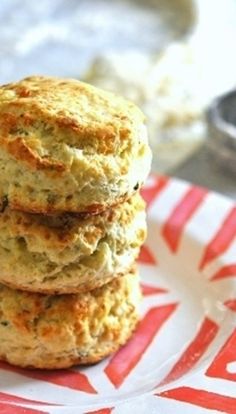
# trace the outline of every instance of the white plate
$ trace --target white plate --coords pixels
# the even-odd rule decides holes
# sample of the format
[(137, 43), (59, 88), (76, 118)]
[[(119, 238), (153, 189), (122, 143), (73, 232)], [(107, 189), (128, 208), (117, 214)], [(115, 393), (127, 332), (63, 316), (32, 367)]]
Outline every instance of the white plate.
[(177, 180), (151, 176), (142, 192), (148, 203), (148, 238), (139, 259), (144, 297), (142, 308), (143, 318), (134, 336), (128, 344), (115, 355), (94, 366), (86, 368), (47, 373), (43, 372), (22, 370), (1, 363), (0, 388), (0, 412), (11, 414), (64, 413), (68, 414), (91, 413), (107, 414), (146, 413), (174, 414), (220, 412), (236, 414), (236, 316), (236, 291), (235, 287), (236, 265), (236, 206), (229, 200), (216, 194)]

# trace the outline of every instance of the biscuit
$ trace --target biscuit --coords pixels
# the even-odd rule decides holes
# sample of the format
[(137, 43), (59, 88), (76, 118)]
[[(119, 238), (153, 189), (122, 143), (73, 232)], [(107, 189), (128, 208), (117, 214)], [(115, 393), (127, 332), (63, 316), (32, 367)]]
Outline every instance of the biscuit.
[(1, 265), (0, 282), (13, 288), (51, 294), (56, 293), (76, 293), (93, 289), (106, 283), (111, 279), (127, 272), (139, 253), (140, 247), (143, 243), (146, 236), (146, 223), (145, 204), (138, 192), (127, 201), (98, 215), (90, 215), (82, 219), (69, 215), (56, 217), (31, 214), (12, 210), (7, 207), (0, 215), (0, 261)]
[(151, 156), (143, 114), (135, 105), (122, 98), (77, 80), (35, 76), (16, 83), (5, 85), (0, 88), (0, 197), (3, 205), (8, 203), (10, 208), (33, 213), (53, 214), (67, 212), (96, 214), (130, 197), (143, 183), (150, 169)]
[(97, 362), (115, 351), (128, 340), (135, 328), (138, 321), (138, 310), (141, 297), (138, 276), (134, 270), (128, 274), (113, 281), (99, 288), (84, 294), (62, 295), (58, 296), (24, 292), (19, 291), (0, 285), (0, 359), (21, 367), (32, 367), (46, 369), (66, 368), (78, 364), (88, 364)]

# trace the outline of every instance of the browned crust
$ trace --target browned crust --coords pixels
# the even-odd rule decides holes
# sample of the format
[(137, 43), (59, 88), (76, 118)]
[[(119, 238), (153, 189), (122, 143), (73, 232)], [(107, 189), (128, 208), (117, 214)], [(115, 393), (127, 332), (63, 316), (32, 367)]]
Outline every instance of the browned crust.
[[(95, 138), (98, 152), (105, 154), (113, 154), (117, 148), (116, 138), (121, 142), (130, 140), (132, 129), (136, 122), (144, 122), (144, 116), (141, 112), (134, 104), (111, 93), (103, 91), (88, 84), (72, 79), (62, 79), (54, 77), (31, 76), (15, 83), (5, 85), (0, 88), (0, 118), (3, 124), (0, 129), (6, 136), (10, 134), (15, 135), (19, 127), (24, 129), (31, 128), (37, 128), (38, 121), (42, 121), (55, 132), (60, 131), (71, 131), (78, 138), (75, 140), (77, 148), (86, 147), (88, 139), (91, 143)], [(14, 99), (7, 98), (6, 92), (14, 92)], [(99, 112), (102, 107), (104, 112)]]
[(133, 315), (133, 326), (131, 326), (129, 334), (124, 340), (116, 343), (112, 343), (109, 348), (102, 352), (96, 352), (95, 354), (85, 357), (70, 358), (66, 358), (57, 359), (53, 360), (53, 354), (49, 359), (45, 360), (41, 363), (33, 365), (27, 365), (22, 362), (18, 364), (14, 364), (7, 359), (5, 355), (0, 355), (0, 360), (11, 364), (20, 367), (28, 369), (50, 370), (59, 369), (67, 369), (77, 365), (91, 365), (95, 364), (99, 362), (108, 356), (114, 353), (119, 350), (119, 348), (126, 344), (130, 339), (134, 333), (134, 332), (137, 327), (139, 320), (138, 316), (134, 317)]
[(62, 163), (55, 160), (46, 158), (42, 158), (28, 146), (24, 139), (20, 137), (16, 137), (15, 139), (11, 140), (4, 138), (0, 138), (0, 146), (4, 148), (12, 156), (17, 160), (23, 162), (27, 163), (29, 167), (35, 170), (44, 170), (55, 171), (59, 173), (66, 171), (67, 167)]
[[(63, 344), (57, 351), (50, 347), (42, 348), (42, 354), (34, 356), (35, 346), (32, 342), (32, 364), (24, 362), (24, 341), (20, 339), (20, 352), (22, 349), (22, 358), (19, 354), (14, 363), (14, 352), (11, 359), (11, 352), (3, 348), (0, 355), (0, 359), (23, 367), (45, 369), (54, 369), (67, 368), (79, 364), (92, 364), (97, 362), (114, 352), (130, 338), (138, 322), (137, 303), (132, 301), (132, 285), (126, 285), (126, 279), (116, 278), (111, 284), (87, 293), (87, 295), (65, 295), (63, 298), (31, 293), (8, 292), (7, 288), (2, 285), (3, 292), (1, 294), (6, 304), (6, 319), (9, 311), (11, 325), (19, 335), (28, 338), (28, 334), (34, 336), (35, 327), (42, 342), (50, 344), (60, 338), (64, 337), (67, 326), (73, 326), (73, 332), (78, 340), (75, 348), (72, 340), (72, 356), (69, 351), (63, 353)], [(91, 335), (96, 326), (96, 321), (92, 320), (96, 308), (96, 318), (101, 318), (101, 324), (105, 315), (104, 328), (92, 346), (84, 349), (83, 334), (88, 326), (87, 318), (90, 317), (89, 324)], [(110, 320), (108, 326), (106, 322), (107, 313), (118, 316), (118, 323), (113, 325)], [(126, 302), (126, 309), (123, 315), (119, 316), (119, 306)], [(129, 274), (131, 278), (135, 276), (135, 282), (138, 282), (135, 265)], [(41, 342), (37, 341), (40, 352)], [(31, 350), (29, 346), (28, 351), (30, 355)], [(61, 320), (57, 319), (60, 314)], [(79, 355), (80, 351), (84, 354)]]
[(84, 218), (90, 215), (96, 215), (102, 213), (109, 208), (113, 208), (117, 205), (122, 203), (129, 199), (135, 192), (135, 191), (131, 194), (126, 194), (120, 197), (115, 199), (112, 203), (106, 204), (108, 203), (100, 204), (98, 203), (89, 205), (83, 208), (78, 212), (78, 208), (73, 210), (70, 208), (67, 209), (66, 206), (62, 208), (53, 205), (53, 204), (45, 206), (38, 206), (37, 202), (33, 203), (33, 202), (26, 203), (25, 201), (23, 204), (21, 200), (11, 199), (9, 203), (9, 207), (13, 210), (18, 210), (27, 213), (47, 215), (52, 215), (56, 214), (58, 215), (71, 214), (79, 218)]
[(113, 275), (106, 278), (99, 279), (97, 278), (92, 281), (84, 283), (85, 284), (73, 287), (68, 287), (64, 286), (57, 289), (43, 288), (43, 282), (41, 282), (41, 287), (37, 286), (37, 290), (27, 285), (24, 285), (19, 283), (15, 284), (11, 282), (9, 282), (7, 278), (1, 277), (1, 283), (12, 289), (14, 289), (25, 292), (32, 293), (36, 293), (48, 295), (66, 295), (86, 293), (87, 292), (99, 288), (108, 283), (127, 274), (130, 269), (128, 268), (123, 271)]

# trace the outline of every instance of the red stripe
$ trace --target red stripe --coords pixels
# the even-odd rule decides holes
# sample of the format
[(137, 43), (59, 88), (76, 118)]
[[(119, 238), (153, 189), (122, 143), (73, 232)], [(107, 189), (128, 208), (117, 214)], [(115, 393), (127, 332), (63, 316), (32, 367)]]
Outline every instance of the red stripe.
[(98, 392), (94, 388), (90, 383), (86, 375), (81, 373), (70, 370), (45, 371), (33, 370), (27, 370), (9, 365), (3, 362), (0, 362), (0, 369), (2, 369), (16, 373), (22, 375), (26, 377), (44, 381), (47, 382), (72, 389), (88, 393), (95, 394)]
[(218, 231), (215, 236), (206, 247), (202, 259), (200, 263), (199, 268), (201, 270), (210, 262), (219, 256), (227, 250), (231, 243), (234, 239), (236, 235), (236, 207), (234, 207), (227, 216), (222, 225)]
[(212, 363), (208, 369), (206, 373), (207, 376), (225, 379), (233, 381), (236, 381), (236, 373), (232, 372), (230, 372), (228, 368), (230, 363), (234, 363), (236, 360), (236, 328), (221, 349), (218, 354), (214, 359)]
[(211, 343), (214, 339), (219, 329), (218, 325), (210, 319), (205, 318), (196, 336), (181, 356), (169, 373), (161, 383), (160, 385), (166, 384), (179, 378), (186, 374), (186, 373), (192, 369), (203, 355)]
[(174, 303), (150, 309), (140, 323), (134, 335), (127, 345), (123, 347), (120, 351), (118, 351), (110, 361), (104, 371), (113, 385), (117, 388), (121, 385), (133, 369), (138, 363), (158, 332), (162, 326), (175, 310), (178, 304)]
[[(0, 402), (4, 402), (13, 403), (27, 404), (34, 405), (32, 404), (43, 405), (50, 405), (54, 406), (55, 404), (53, 404), (45, 402), (35, 400), (31, 400), (13, 395), (1, 392), (0, 393)], [(58, 405), (58, 404), (55, 405), (59, 406)]]
[(142, 246), (138, 259), (138, 262), (145, 264), (157, 265), (157, 262), (150, 250), (149, 250), (147, 246)]
[(141, 288), (143, 296), (147, 296), (155, 294), (161, 294), (168, 293), (168, 291), (166, 289), (153, 286), (148, 285), (141, 283)]
[(0, 402), (0, 413), (3, 414), (49, 414), (48, 412), (36, 410), (34, 409), (21, 407)]
[(218, 280), (224, 278), (230, 277), (232, 276), (236, 276), (236, 264), (231, 264), (223, 267), (219, 270), (210, 278), (213, 282), (213, 280)]
[(231, 310), (235, 312), (236, 312), (236, 299), (232, 299), (230, 300), (226, 300), (228, 301), (224, 302), (224, 305)]
[(169, 181), (170, 180), (166, 177), (161, 176), (159, 177), (154, 175), (150, 175), (150, 181), (147, 181), (147, 182), (141, 190), (141, 194), (144, 199), (146, 201), (148, 208), (152, 202), (153, 202), (164, 189), (167, 185)]
[(102, 409), (94, 411), (87, 412), (84, 414), (109, 414), (111, 413), (113, 408), (106, 408)]
[(188, 387), (180, 387), (171, 390), (165, 391), (159, 394), (155, 394), (158, 396), (188, 403), (208, 409), (213, 410), (217, 410), (224, 413), (231, 414), (236, 414), (236, 398), (230, 397), (215, 393)]
[(205, 189), (194, 187), (189, 189), (182, 199), (174, 209), (164, 226), (162, 232), (164, 238), (172, 252), (176, 252), (178, 248), (182, 234), (186, 225), (203, 201), (206, 195), (207, 195), (207, 191)]

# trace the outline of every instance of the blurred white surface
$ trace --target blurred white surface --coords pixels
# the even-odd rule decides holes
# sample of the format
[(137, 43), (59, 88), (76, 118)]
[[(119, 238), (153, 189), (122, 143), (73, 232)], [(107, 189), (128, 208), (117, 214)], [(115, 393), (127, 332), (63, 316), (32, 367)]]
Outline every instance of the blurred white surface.
[[(236, 34), (236, 0), (230, 0), (65, 0), (41, 0), (37, 2), (26, 0), (0, 0), (0, 83), (6, 83), (33, 74), (55, 75), (69, 77), (82, 77), (99, 57), (106, 60), (106, 56), (116, 56), (113, 61), (109, 60), (109, 67), (103, 77), (109, 84), (109, 70), (114, 70), (114, 65), (121, 71), (125, 68), (125, 83), (116, 85), (124, 95), (128, 81), (130, 97), (143, 107), (152, 124), (150, 124), (154, 157), (153, 169), (175, 174), (198, 183), (217, 189), (217, 182), (221, 182), (220, 191), (224, 191), (224, 183), (232, 181), (230, 177), (224, 177), (223, 171), (214, 172), (208, 159), (201, 150), (190, 162), (188, 159), (197, 148), (204, 134), (204, 110), (213, 97), (232, 88), (236, 83), (236, 57), (233, 44)], [(122, 57), (120, 67), (117, 66), (117, 56)], [(186, 53), (190, 53), (191, 59), (189, 64)], [(178, 40), (177, 46), (168, 45)], [(174, 125), (169, 125), (170, 119), (174, 119)], [(163, 94), (163, 82), (166, 86)], [(157, 146), (163, 142), (162, 148)], [(168, 82), (164, 82), (167, 75)], [(227, 191), (232, 195), (234, 191)]]
[(205, 127), (204, 112), (207, 102), (206, 97), (199, 93), (202, 79), (200, 65), (196, 62), (193, 49), (186, 43), (177, 42), (170, 45), (159, 53), (147, 55), (140, 52), (131, 51), (121, 54), (112, 52), (95, 59), (87, 75), (85, 80), (99, 87), (121, 94), (137, 104), (146, 115), (150, 143), (153, 151), (153, 166), (157, 171), (168, 172), (194, 152), (202, 142), (205, 136)]
[(33, 73), (64, 76), (80, 77), (95, 55), (111, 50), (117, 50), (121, 51), (131, 48), (145, 51), (150, 50), (157, 51), (170, 42), (186, 33), (191, 27), (194, 17), (194, 12), (191, 0), (176, 0), (172, 2), (160, 0), (48, 0), (32, 1), (28, 0), (1, 0), (0, 5), (0, 83), (11, 81)]

